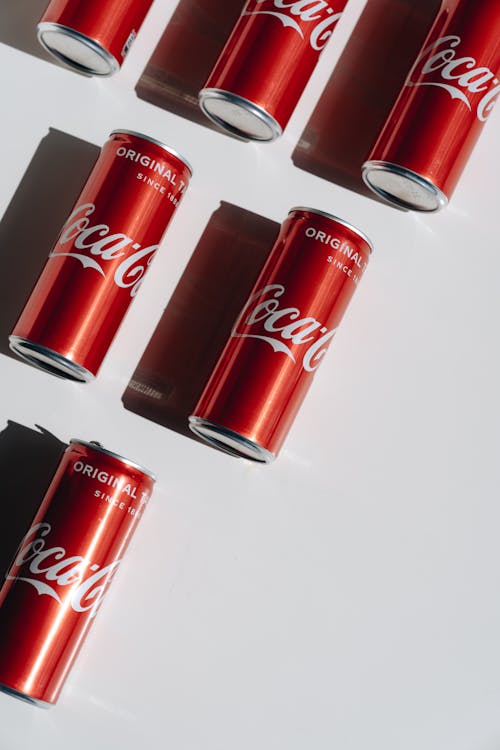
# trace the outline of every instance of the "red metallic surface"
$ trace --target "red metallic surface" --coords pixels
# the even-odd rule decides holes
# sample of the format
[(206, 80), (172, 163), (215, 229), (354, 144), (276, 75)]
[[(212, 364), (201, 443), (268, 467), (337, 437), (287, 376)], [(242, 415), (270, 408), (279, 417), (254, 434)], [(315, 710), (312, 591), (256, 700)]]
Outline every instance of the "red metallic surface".
[(51, 703), (55, 702), (123, 555), (153, 488), (154, 479), (134, 465), (87, 445), (74, 441), (67, 449), (30, 529), (21, 542), (0, 594), (0, 684), (36, 700)]
[[(79, 198), (13, 331), (13, 335), (28, 339), (57, 352), (95, 374), (101, 363), (156, 251), (172, 215), (188, 184), (190, 173), (184, 162), (161, 147), (143, 138), (122, 133), (113, 135), (103, 148), (100, 156)], [(157, 164), (165, 170), (162, 177), (153, 166)]]
[(95, 41), (112, 55), (121, 66), (132, 42), (135, 37), (153, 1), (152, 0), (91, 0), (51, 0), (40, 22), (48, 22), (60, 24), (74, 30)]
[(500, 92), (500, 0), (445, 0), (417, 60), (378, 140), (368, 159), (386, 161), (405, 167), (428, 179), (448, 197), (452, 194), (476, 142)]
[(204, 87), (221, 89), (238, 95), (259, 106), (274, 118), (284, 129), (317, 63), (320, 53), (331, 35), (346, 5), (347, 0), (327, 0), (284, 2), (280, 0), (249, 0)]
[(326, 351), (368, 262), (370, 247), (367, 241), (354, 230), (338, 221), (305, 209), (294, 209), (282, 225), (279, 236), (243, 310), (233, 327), (231, 335), (193, 414), (234, 431), (276, 456), (312, 382), (314, 374)]

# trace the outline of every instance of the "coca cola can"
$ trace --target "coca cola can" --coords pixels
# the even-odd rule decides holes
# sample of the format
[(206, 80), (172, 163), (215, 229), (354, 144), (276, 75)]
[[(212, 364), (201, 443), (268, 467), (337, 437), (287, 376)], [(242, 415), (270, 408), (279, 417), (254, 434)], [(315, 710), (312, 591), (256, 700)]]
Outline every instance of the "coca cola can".
[(276, 457), (334, 335), (342, 317), (367, 265), (372, 246), (368, 238), (348, 222), (319, 210), (299, 207), (291, 210), (283, 225), (266, 263), (243, 309), (233, 326), (230, 337), (189, 420), (191, 429), (210, 443), (234, 455), (268, 463)]
[(214, 122), (232, 134), (242, 138), (260, 141), (273, 141), (281, 135), (317, 63), (320, 53), (331, 36), (348, 0), (317, 0), (313, 2), (273, 0), (248, 0), (243, 11), (199, 96), (200, 105), (204, 113)]
[(139, 465), (103, 448), (100, 444), (71, 440), (31, 526), (21, 541), (0, 593), (0, 691), (41, 706), (47, 706), (56, 702), (65, 681), (126, 550), (127, 546), (150, 497), (155, 480), (154, 475)]
[(76, 0), (51, 0), (38, 25), (38, 38), (43, 47), (59, 61), (79, 72), (87, 75), (108, 76), (119, 70), (136, 36), (153, 0)]
[(183, 157), (159, 141), (137, 133), (122, 130), (113, 132), (104, 146), (83, 190), (64, 226), (44, 268), (10, 337), (11, 349), (25, 359), (49, 372), (75, 381), (86, 382), (94, 377), (132, 300), (136, 295), (170, 220), (186, 189), (191, 175), (191, 168)]
[(438, 211), (447, 205), (476, 143), (500, 93), (500, 8), (498, 0), (444, 0), (435, 21), (378, 140), (363, 167), (363, 179), (373, 191), (398, 207), (427, 212)]

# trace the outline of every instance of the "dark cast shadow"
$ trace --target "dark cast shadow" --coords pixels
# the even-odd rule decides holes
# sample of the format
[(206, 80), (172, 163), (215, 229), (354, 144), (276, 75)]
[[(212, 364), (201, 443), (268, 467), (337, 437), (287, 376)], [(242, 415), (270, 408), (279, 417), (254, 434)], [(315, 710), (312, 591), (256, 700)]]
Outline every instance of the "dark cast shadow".
[(55, 62), (53, 58), (45, 51), (38, 41), (37, 36), (37, 25), (48, 4), (48, 0), (0, 0), (0, 42), (24, 52), (49, 62)]
[(379, 200), (365, 185), (361, 176), (361, 166), (368, 156), (386, 120), (438, 12), (443, 0), (369, 0), (292, 155), (293, 162), (297, 167), (373, 199)]
[(60, 230), (71, 210), (99, 153), (98, 147), (68, 134), (51, 128), (39, 145), (0, 223), (0, 264), (3, 270), (0, 276), (0, 352), (12, 356), (8, 347), (8, 338), (37, 279)]
[(175, 11), (143, 73), (136, 86), (136, 92), (138, 97), (182, 117), (216, 130), (220, 131), (201, 111), (198, 105), (198, 93), (205, 83), (245, 4), (243, 0), (180, 0)]
[(231, 328), (247, 299), (279, 232), (279, 223), (223, 201), (211, 217), (197, 246), (123, 395), (123, 403), (125, 408), (181, 434), (197, 439), (188, 426), (188, 421), (230, 334)]
[(2, 490), (0, 502), (0, 586), (22, 539), (29, 529), (30, 524), (38, 509), (55, 472), (65, 448), (66, 444), (41, 427), (33, 429), (9, 420), (6, 427), (0, 432), (0, 475), (2, 479)]

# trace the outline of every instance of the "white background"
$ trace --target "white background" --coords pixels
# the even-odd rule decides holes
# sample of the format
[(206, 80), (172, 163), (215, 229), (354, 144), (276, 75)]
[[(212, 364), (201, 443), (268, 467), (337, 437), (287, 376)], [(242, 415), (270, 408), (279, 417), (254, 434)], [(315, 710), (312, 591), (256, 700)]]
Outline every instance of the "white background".
[[(167, 233), (163, 247), (95, 382), (87, 386), (63, 382), (0, 354), (0, 429), (10, 420), (34, 429), (38, 423), (61, 439), (92, 439), (155, 470), (159, 478), (155, 494), (57, 707), (45, 712), (0, 695), (0, 750), (164, 747), (174, 750), (344, 749), (355, 750), (494, 750), (500, 747), (500, 557), (499, 448), (500, 418), (498, 174), (500, 160), (499, 111), (493, 114), (448, 210), (429, 216), (403, 214), (295, 168), (289, 157), (365, 3), (352, 0), (330, 46), (325, 52), (284, 138), (272, 145), (242, 144), (138, 100), (133, 89), (174, 8), (171, 2), (156, 2), (122, 71), (110, 80), (88, 80), (7, 45), (1, 45), (0, 217), (8, 206), (42, 138), (52, 127), (101, 146), (113, 128), (144, 131), (176, 147), (194, 165), (195, 177)], [(350, 220), (370, 236), (376, 248), (369, 267), (279, 459), (268, 468), (235, 460), (126, 411), (120, 400), (140, 356), (208, 220), (223, 199), (281, 222), (293, 205), (311, 205)], [(17, 501), (0, 495), (0, 505)]]

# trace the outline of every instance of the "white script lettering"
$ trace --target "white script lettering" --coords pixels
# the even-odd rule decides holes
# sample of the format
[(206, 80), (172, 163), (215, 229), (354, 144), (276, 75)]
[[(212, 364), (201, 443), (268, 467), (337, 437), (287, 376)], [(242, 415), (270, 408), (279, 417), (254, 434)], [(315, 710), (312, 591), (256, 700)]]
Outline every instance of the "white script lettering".
[(306, 345), (302, 358), (302, 366), (308, 373), (316, 370), (330, 343), (336, 332), (336, 328), (329, 330), (313, 317), (301, 317), (300, 309), (293, 307), (286, 307), (280, 308), (280, 297), (285, 293), (285, 286), (278, 284), (271, 284), (258, 291), (250, 298), (234, 326), (231, 335), (240, 338), (253, 338), (263, 340), (271, 346), (274, 352), (282, 352), (295, 363), (296, 359), (289, 345)]
[[(103, 568), (82, 556), (68, 556), (64, 547), (46, 547), (46, 537), (51, 533), (51, 525), (47, 523), (38, 523), (31, 528), (22, 541), (11, 570), (7, 576), (7, 580), (26, 582), (35, 588), (39, 595), (49, 596), (65, 607), (68, 603), (75, 612), (90, 612), (90, 618), (94, 617), (100, 605), (106, 589), (120, 562), (116, 560)], [(64, 587), (71, 587), (65, 592)]]
[[(93, 269), (105, 278), (105, 263), (119, 259), (124, 258), (114, 269), (114, 283), (121, 288), (130, 288), (130, 297), (135, 297), (145, 274), (159, 246), (153, 245), (144, 248), (132, 238), (122, 233), (111, 233), (110, 227), (105, 224), (90, 225), (90, 216), (95, 210), (96, 206), (92, 203), (86, 203), (76, 207), (64, 225), (54, 251), (50, 253), (49, 258), (56, 258), (60, 256), (66, 256), (80, 261), (84, 268)], [(124, 251), (129, 248), (136, 251), (128, 255)], [(71, 242), (73, 247), (64, 252), (64, 248)], [(84, 252), (75, 252), (75, 248)]]
[(323, 49), (333, 32), (333, 28), (341, 16), (341, 12), (335, 13), (326, 0), (250, 0), (242, 15), (270, 15), (278, 18), (285, 28), (292, 28), (304, 39), (303, 27), (299, 24), (311, 23), (312, 25), (309, 42), (312, 48), (319, 52)]
[[(494, 72), (488, 68), (479, 66), (474, 57), (457, 57), (457, 48), (463, 43), (459, 36), (450, 35), (439, 39), (424, 49), (411, 71), (406, 82), (406, 86), (433, 86), (441, 88), (447, 91), (453, 99), (461, 100), (472, 112), (473, 108), (472, 95), (482, 94), (480, 101), (476, 106), (476, 115), (480, 122), (486, 122), (500, 94), (500, 83)], [(437, 73), (437, 77), (429, 78), (433, 73)]]

